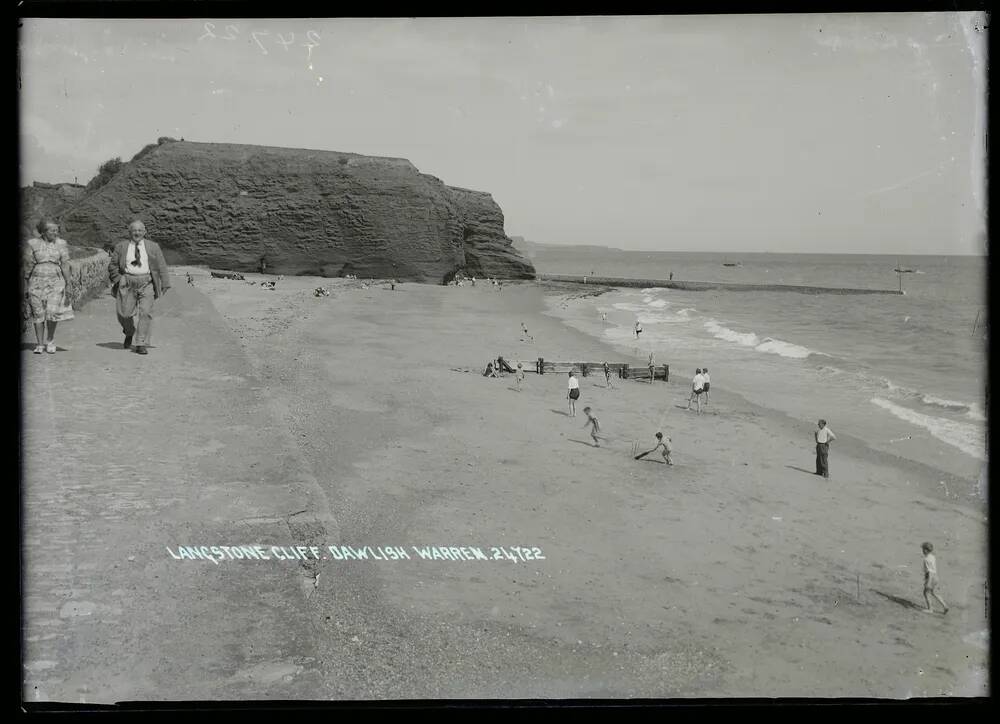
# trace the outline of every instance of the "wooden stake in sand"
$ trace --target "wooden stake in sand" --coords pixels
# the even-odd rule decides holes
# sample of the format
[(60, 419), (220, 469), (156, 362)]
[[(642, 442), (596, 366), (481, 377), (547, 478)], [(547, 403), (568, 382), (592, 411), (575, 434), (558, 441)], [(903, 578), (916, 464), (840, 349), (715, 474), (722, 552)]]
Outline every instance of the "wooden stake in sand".
[(857, 577), (857, 599), (859, 603), (860, 601), (860, 575), (858, 572)]

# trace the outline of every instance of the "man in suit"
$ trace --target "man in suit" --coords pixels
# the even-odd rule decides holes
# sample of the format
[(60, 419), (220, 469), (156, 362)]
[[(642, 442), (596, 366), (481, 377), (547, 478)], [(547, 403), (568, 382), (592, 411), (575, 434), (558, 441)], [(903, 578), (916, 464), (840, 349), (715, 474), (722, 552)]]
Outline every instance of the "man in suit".
[(116, 299), (116, 312), (125, 337), (123, 348), (128, 350), (135, 338), (134, 352), (143, 355), (148, 354), (147, 348), (151, 329), (153, 302), (164, 294), (170, 288), (169, 271), (164, 257), (158, 244), (145, 238), (146, 229), (142, 221), (136, 220), (129, 225), (131, 240), (119, 242), (114, 249), (109, 266), (109, 274), (112, 284), (112, 291)]

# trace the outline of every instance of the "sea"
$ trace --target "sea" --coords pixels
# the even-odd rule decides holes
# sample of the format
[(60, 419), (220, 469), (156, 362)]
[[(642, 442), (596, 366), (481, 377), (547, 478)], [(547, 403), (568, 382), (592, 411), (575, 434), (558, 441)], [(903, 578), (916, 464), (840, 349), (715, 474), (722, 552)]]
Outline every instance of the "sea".
[[(526, 253), (540, 274), (593, 276), (680, 280), (883, 289), (904, 289), (905, 295), (844, 295), (765, 291), (682, 291), (664, 288), (618, 288), (598, 296), (575, 296), (567, 303), (550, 296), (548, 314), (609, 344), (638, 363), (645, 363), (651, 351), (657, 364), (671, 364), (671, 379), (688, 388), (696, 367), (709, 367), (713, 387), (734, 392), (753, 403), (814, 425), (822, 416), (838, 436), (849, 435), (875, 450), (920, 462), (972, 482), (970, 494), (986, 496), (988, 377), (987, 262), (984, 257), (779, 254), (740, 254), (624, 251), (597, 247), (532, 246)], [(632, 329), (638, 320), (644, 329), (638, 342)], [(914, 270), (898, 276), (896, 267)]]

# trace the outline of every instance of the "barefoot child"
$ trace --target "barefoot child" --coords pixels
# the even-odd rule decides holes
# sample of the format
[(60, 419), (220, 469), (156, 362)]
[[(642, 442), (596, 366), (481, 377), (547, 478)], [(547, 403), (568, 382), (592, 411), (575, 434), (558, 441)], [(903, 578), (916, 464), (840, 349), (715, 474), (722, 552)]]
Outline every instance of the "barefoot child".
[(515, 379), (517, 390), (520, 391), (522, 383), (524, 379), (524, 371), (521, 362), (518, 362), (516, 368)]
[(657, 445), (652, 449), (636, 456), (635, 459), (640, 459), (659, 450), (664, 458), (664, 463), (668, 465), (673, 465), (671, 457), (672, 447), (670, 437), (664, 438), (662, 432), (656, 432)]
[(609, 365), (606, 361), (603, 364), (603, 369), (606, 380), (606, 387), (613, 390), (613, 386), (611, 382), (611, 373)]
[(592, 426), (591, 435), (595, 447), (600, 447), (599, 442), (598, 433), (600, 430), (598, 421), (596, 417), (591, 415), (591, 408), (588, 406), (583, 409), (588, 419), (587, 423), (583, 427)]
[(943, 614), (947, 614), (949, 608), (943, 599), (938, 595), (937, 591), (939, 584), (936, 565), (936, 560), (933, 554), (933, 545), (929, 542), (924, 542), (921, 547), (923, 553), (924, 585), (923, 593), (926, 604), (925, 612), (929, 613), (933, 613), (933, 608), (930, 601), (931, 596), (940, 603), (943, 608)]

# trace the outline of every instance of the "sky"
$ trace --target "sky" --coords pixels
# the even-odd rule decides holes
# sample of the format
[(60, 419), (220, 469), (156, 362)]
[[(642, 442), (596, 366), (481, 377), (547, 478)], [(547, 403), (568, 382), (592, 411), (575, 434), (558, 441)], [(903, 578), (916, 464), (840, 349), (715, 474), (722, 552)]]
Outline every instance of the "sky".
[(986, 19), (981, 13), (895, 13), (891, 14), (510, 18), (326, 19), (24, 19), (20, 37), (20, 137), (22, 186), (34, 181), (87, 183), (105, 159), (131, 157), (158, 137), (341, 151), (404, 158), (445, 183), (489, 192), (504, 211), (506, 233), (542, 243), (606, 245), (626, 249), (669, 251), (976, 254), (984, 253)]

